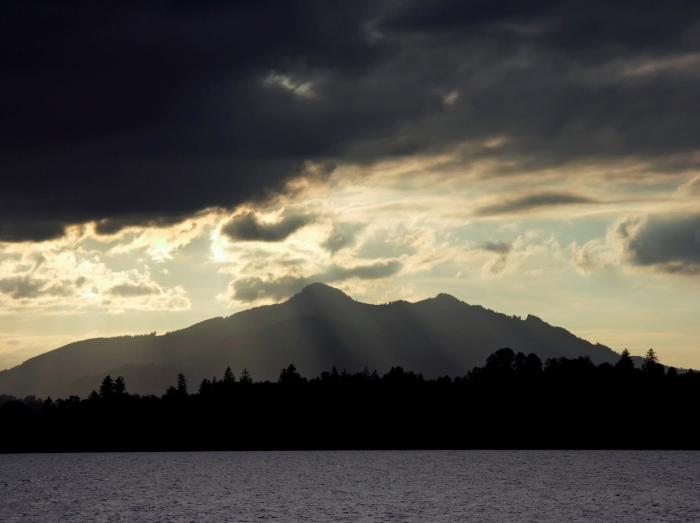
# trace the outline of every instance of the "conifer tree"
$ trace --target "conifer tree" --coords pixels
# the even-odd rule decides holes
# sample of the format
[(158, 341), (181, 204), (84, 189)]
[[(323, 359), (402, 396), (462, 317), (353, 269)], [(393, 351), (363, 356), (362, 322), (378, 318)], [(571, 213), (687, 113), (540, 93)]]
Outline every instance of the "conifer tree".
[(616, 362), (615, 367), (619, 371), (627, 373), (634, 370), (634, 363), (630, 355), (629, 351), (625, 348), (622, 352), (619, 360)]
[(126, 389), (125, 380), (123, 376), (118, 376), (115, 381), (114, 386), (114, 395), (120, 397), (118, 396), (122, 396), (126, 395)]
[(115, 387), (114, 382), (111, 376), (107, 375), (103, 380), (100, 386), (100, 390), (99, 394), (102, 399), (108, 399), (112, 398), (115, 392)]
[(184, 375), (185, 374), (179, 373), (177, 377), (177, 387), (176, 389), (179, 395), (186, 396), (187, 394), (187, 381)]
[(247, 368), (244, 368), (241, 374), (240, 381), (241, 384), (252, 384), (253, 381), (251, 376)]

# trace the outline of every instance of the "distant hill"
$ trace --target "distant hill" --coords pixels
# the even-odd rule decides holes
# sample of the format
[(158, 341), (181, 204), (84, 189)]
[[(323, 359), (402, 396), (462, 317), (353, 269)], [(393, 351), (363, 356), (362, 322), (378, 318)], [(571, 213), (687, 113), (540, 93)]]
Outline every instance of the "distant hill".
[(364, 367), (382, 372), (397, 364), (430, 377), (441, 375), (463, 375), (500, 347), (510, 347), (517, 351), (537, 353), (541, 358), (587, 356), (595, 363), (618, 361), (618, 354), (608, 347), (581, 339), (564, 329), (552, 326), (534, 316), (520, 319), (468, 304), (446, 294), (414, 303), (398, 301), (382, 305), (372, 305), (355, 301), (339, 290), (322, 284), (312, 284), (284, 303), (254, 308), (225, 318), (214, 318), (181, 330), (162, 335), (132, 336), (92, 339), (73, 343), (30, 359), (18, 366), (0, 373), (0, 393), (59, 397), (88, 394), (106, 374), (124, 375), (129, 392), (160, 394), (173, 383), (178, 372), (184, 372), (194, 390), (202, 379), (220, 375), (228, 364), (238, 374), (246, 366), (255, 379), (276, 379), (282, 367), (293, 362), (303, 375), (314, 376), (332, 367), (356, 372)]

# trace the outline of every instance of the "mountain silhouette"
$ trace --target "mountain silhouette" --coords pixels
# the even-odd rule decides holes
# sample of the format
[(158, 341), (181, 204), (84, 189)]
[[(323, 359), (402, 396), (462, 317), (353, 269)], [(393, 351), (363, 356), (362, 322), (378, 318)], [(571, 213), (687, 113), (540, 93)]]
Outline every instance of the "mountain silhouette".
[(203, 379), (218, 376), (227, 365), (239, 373), (246, 367), (256, 380), (276, 380), (282, 367), (292, 362), (303, 375), (313, 376), (334, 366), (354, 372), (365, 368), (386, 372), (390, 367), (399, 365), (429, 377), (444, 375), (458, 376), (483, 363), (488, 355), (505, 346), (526, 353), (535, 352), (543, 361), (549, 358), (588, 356), (594, 363), (615, 362), (620, 356), (607, 346), (591, 343), (531, 315), (524, 319), (495, 312), (477, 305), (470, 305), (446, 294), (413, 303), (399, 301), (378, 305), (357, 302), (339, 290), (316, 282), (283, 303), (253, 308), (225, 318), (215, 318), (163, 335), (126, 336), (79, 341), (32, 358), (14, 368), (0, 372), (0, 393), (61, 397), (72, 394), (86, 396), (106, 374), (124, 376), (130, 392), (161, 394), (182, 371), (194, 387)]

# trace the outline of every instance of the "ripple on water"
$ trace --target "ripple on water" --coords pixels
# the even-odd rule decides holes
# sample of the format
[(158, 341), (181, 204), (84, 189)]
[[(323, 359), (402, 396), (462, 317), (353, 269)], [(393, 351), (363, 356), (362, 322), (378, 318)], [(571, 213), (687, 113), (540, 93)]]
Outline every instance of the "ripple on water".
[(618, 451), (326, 451), (320, 452), (241, 452), (0, 455), (0, 521), (145, 521), (445, 521), (466, 520), (609, 521), (700, 521), (700, 452)]

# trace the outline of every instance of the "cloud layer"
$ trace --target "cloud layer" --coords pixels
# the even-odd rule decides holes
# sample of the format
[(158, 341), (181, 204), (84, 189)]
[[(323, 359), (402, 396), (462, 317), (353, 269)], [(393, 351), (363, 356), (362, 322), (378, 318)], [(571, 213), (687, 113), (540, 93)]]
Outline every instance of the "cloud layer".
[[(73, 0), (59, 9), (49, 0), (7, 2), (0, 18), (0, 94), (7, 108), (0, 122), (0, 170), (4, 175), (0, 200), (0, 240), (12, 242), (60, 237), (66, 225), (98, 219), (100, 231), (111, 233), (126, 225), (170, 223), (206, 208), (230, 207), (283, 189), (290, 178), (309, 173), (310, 166), (323, 164), (325, 174), (339, 164), (366, 164), (390, 157), (406, 157), (454, 149), (465, 142), (507, 137), (499, 146), (472, 152), (460, 159), (465, 164), (498, 158), (502, 175), (586, 161), (604, 163), (633, 158), (650, 162), (663, 169), (697, 166), (696, 138), (700, 133), (697, 62), (700, 4), (689, 0), (659, 4), (576, 0), (516, 3), (383, 1), (330, 2), (312, 1), (233, 3), (194, 0), (171, 3), (110, 2), (106, 8), (84, 0)], [(509, 202), (531, 208), (548, 202)]]

